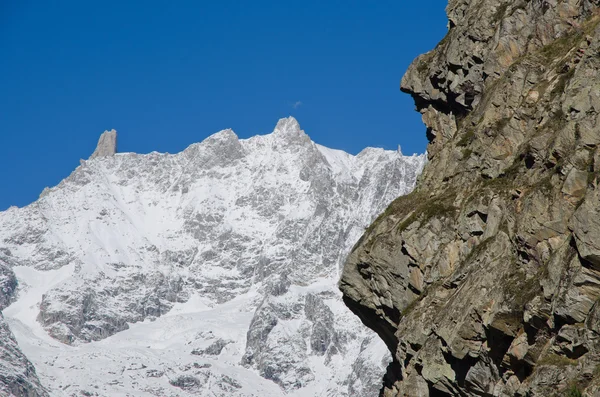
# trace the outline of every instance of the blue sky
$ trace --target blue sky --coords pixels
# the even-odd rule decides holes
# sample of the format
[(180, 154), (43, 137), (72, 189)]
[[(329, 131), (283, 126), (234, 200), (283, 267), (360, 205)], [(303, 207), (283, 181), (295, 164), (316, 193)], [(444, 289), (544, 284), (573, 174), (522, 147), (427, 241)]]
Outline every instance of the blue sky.
[(101, 2), (74, 1), (6, 0), (0, 2), (0, 148), (0, 210), (33, 202), (45, 186), (54, 186), (76, 167), (80, 159), (90, 155), (102, 130), (115, 128), (119, 133), (119, 152), (177, 152), (219, 130), (232, 127), (241, 138), (271, 132), (278, 119), (292, 114), (315, 142), (355, 154), (367, 145), (395, 149), (399, 143), (407, 154), (426, 150), (425, 130), (409, 96), (399, 92), (400, 78), (413, 58), (434, 47), (447, 31), (443, 0), (399, 1), (209, 1), (143, 2), (106, 0)]

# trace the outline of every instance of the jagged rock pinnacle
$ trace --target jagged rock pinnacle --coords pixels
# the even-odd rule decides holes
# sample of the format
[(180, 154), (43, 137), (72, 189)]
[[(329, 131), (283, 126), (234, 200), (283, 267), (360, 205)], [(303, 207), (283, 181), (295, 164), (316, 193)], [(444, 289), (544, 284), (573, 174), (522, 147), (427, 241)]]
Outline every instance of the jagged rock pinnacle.
[(274, 134), (278, 135), (289, 134), (298, 134), (302, 132), (302, 131), (298, 122), (294, 117), (291, 116), (286, 118), (281, 118), (278, 122), (274, 130)]
[(299, 123), (294, 117), (290, 116), (290, 117), (280, 119), (277, 124), (272, 134), (275, 139), (275, 142), (285, 145), (304, 145), (310, 143), (311, 141), (307, 134), (301, 129)]
[(90, 157), (92, 159), (98, 157), (103, 157), (112, 156), (116, 153), (117, 149), (117, 131), (113, 129), (109, 131), (107, 129), (100, 137), (96, 149)]

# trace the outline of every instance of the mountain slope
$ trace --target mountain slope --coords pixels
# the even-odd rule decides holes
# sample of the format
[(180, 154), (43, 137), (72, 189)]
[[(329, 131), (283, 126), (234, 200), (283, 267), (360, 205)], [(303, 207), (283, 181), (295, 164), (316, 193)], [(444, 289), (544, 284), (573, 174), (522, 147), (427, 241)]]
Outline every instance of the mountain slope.
[(600, 160), (600, 95), (600, 14), (598, 1), (449, 0), (449, 32), (434, 50), (415, 59), (402, 80), (401, 90), (411, 94), (427, 126), (429, 160), (414, 192), (395, 200), (362, 237), (345, 265), (340, 285), (347, 305), (385, 341), (394, 358), (385, 379), (384, 396), (600, 396), (600, 363), (598, 309), (600, 296), (598, 175)]
[(241, 140), (230, 130), (221, 131), (175, 155), (116, 153), (116, 132), (105, 132), (94, 155), (57, 186), (44, 191), (36, 203), (0, 213), (0, 249), (19, 280), (17, 300), (3, 312), (24, 353), (35, 363), (41, 378), (55, 397), (83, 393), (117, 396), (205, 395), (209, 396), (256, 395), (337, 396), (375, 393), (385, 366), (386, 350), (343, 306), (336, 285), (343, 259), (373, 217), (398, 195), (409, 193), (424, 163), (424, 156), (403, 157), (401, 153), (369, 148), (354, 156), (314, 144), (293, 118), (281, 119), (272, 134)]
[[(40, 383), (34, 367), (21, 351), (13, 334), (5, 320), (4, 316), (0, 312), (0, 395), (6, 396), (27, 397), (44, 397), (48, 396), (45, 389)], [(13, 299), (13, 295), (17, 286), (17, 280), (13, 272), (10, 268), (3, 260), (3, 252), (0, 250), (0, 309), (4, 309)]]

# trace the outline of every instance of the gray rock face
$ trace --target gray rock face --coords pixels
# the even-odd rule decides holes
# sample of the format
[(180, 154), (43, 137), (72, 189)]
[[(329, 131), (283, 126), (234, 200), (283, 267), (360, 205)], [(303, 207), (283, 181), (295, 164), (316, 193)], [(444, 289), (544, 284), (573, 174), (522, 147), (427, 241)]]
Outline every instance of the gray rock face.
[(600, 242), (598, 181), (600, 159), (599, 88), (600, 14), (598, 1), (562, 1), (558, 2), (479, 0), (451, 0), (448, 6), (449, 32), (434, 50), (415, 59), (402, 80), (402, 90), (411, 94), (428, 128), (429, 160), (417, 187), (410, 195), (398, 198), (367, 230), (346, 261), (340, 284), (346, 305), (382, 337), (394, 357), (386, 376), (383, 396), (561, 396), (570, 391), (593, 397), (600, 389), (597, 303), (600, 298)]
[[(600, 214), (600, 203), (598, 195), (599, 193), (597, 189), (589, 191), (588, 195), (581, 205), (575, 213), (572, 222), (572, 228), (578, 250), (582, 258), (589, 263), (590, 266), (596, 270), (600, 270), (600, 240), (596, 237), (600, 236), (600, 220), (597, 215)], [(587, 186), (587, 172), (586, 174), (586, 188)]]
[(191, 354), (198, 355), (220, 355), (223, 350), (223, 348), (228, 345), (227, 344), (231, 343), (231, 341), (226, 341), (222, 339), (219, 339), (210, 345), (205, 349), (199, 350), (197, 349), (192, 351)]
[(14, 273), (11, 269), (7, 261), (4, 260), (5, 256), (0, 251), (0, 310), (2, 310), (6, 307), (13, 301), (14, 295), (13, 295), (17, 287), (17, 281), (16, 277)]
[(113, 156), (117, 151), (117, 131), (113, 129), (109, 131), (108, 130), (101, 134), (97, 146), (95, 150), (89, 158), (92, 159), (98, 157), (102, 157)]
[(125, 154), (102, 156), (83, 162), (72, 174), (30, 206), (0, 213), (0, 249), (19, 280), (18, 297), (4, 314), (16, 325), (15, 335), (56, 396), (97, 389), (102, 395), (197, 395), (201, 390), (216, 396), (285, 395), (351, 396), (354, 390), (377, 390), (389, 356), (381, 344), (343, 305), (336, 284), (344, 258), (370, 221), (396, 197), (410, 192), (425, 161), (424, 156), (404, 156), (398, 152), (369, 148), (354, 156), (313, 143), (293, 118), (281, 119), (272, 134), (239, 140), (232, 130), (223, 130), (177, 154)]
[[(181, 278), (167, 276), (161, 272), (138, 271), (115, 283), (107, 283), (105, 277), (101, 275), (96, 278), (75, 281), (71, 284), (57, 287), (46, 293), (41, 300), (38, 321), (47, 328), (49, 334), (64, 343), (71, 344), (79, 340), (88, 341), (99, 340), (129, 328), (128, 323), (142, 321), (148, 317), (157, 317), (167, 313), (176, 302), (185, 300), (186, 293), (182, 293)], [(137, 302), (123, 302), (122, 299), (128, 295), (136, 295)], [(95, 283), (96, 288), (87, 288), (89, 282)], [(123, 304), (127, 305), (125, 310), (120, 310)], [(125, 264), (116, 264), (118, 269)], [(74, 288), (79, 293), (73, 293)]]
[[(257, 311), (253, 319), (248, 332), (246, 352), (243, 358), (244, 364), (258, 368), (263, 376), (274, 381), (287, 389), (296, 389), (302, 387), (315, 379), (314, 369), (310, 368), (307, 361), (310, 355), (321, 356), (326, 356), (325, 363), (335, 355), (343, 352), (347, 347), (339, 339), (334, 314), (324, 301), (337, 298), (328, 291), (319, 295), (313, 294), (301, 295), (292, 300), (289, 296), (275, 296), (265, 299)], [(277, 343), (273, 343), (274, 336), (279, 333), (282, 325), (290, 322), (299, 322), (299, 332), (280, 335), (276, 337)]]
[(304, 311), (306, 317), (312, 324), (310, 342), (310, 346), (313, 353), (319, 355), (324, 355), (330, 347), (337, 350), (335, 346), (337, 343), (337, 336), (335, 332), (334, 318), (333, 314), (327, 305), (316, 295), (310, 294), (306, 296)]

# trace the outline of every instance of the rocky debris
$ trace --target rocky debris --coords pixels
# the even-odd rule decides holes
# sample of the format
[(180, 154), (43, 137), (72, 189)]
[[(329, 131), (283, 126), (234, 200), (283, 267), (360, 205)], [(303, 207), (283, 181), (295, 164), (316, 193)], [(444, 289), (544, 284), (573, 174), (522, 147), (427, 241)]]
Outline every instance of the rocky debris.
[(412, 95), (427, 127), (429, 161), (413, 194), (398, 198), (367, 230), (347, 260), (340, 283), (346, 305), (384, 340), (394, 358), (384, 379), (383, 396), (511, 396), (596, 395), (600, 389), (597, 305), (600, 298), (600, 235), (598, 202), (600, 82), (600, 23), (599, 2), (590, 0), (553, 2), (482, 0), (449, 0), (449, 32), (434, 50), (415, 59), (402, 80), (401, 88)]
[(194, 374), (180, 374), (169, 380), (170, 385), (178, 388), (192, 395), (197, 395), (206, 390), (207, 385), (212, 384), (219, 391), (219, 395), (228, 396), (245, 396), (245, 394), (239, 394), (242, 388), (242, 385), (232, 377), (227, 375), (218, 375), (206, 369), (206, 366), (194, 366)]
[[(58, 397), (65, 383), (78, 380), (71, 390), (92, 390), (98, 379), (111, 378), (99, 386), (106, 395), (150, 389), (157, 395), (165, 395), (167, 389), (177, 387), (172, 393), (192, 396), (196, 387), (205, 388), (217, 396), (247, 395), (250, 387), (277, 395), (318, 391), (323, 395), (349, 396), (352, 390), (377, 390), (389, 356), (379, 340), (344, 307), (336, 283), (344, 258), (370, 221), (396, 197), (411, 191), (426, 159), (422, 156), (403, 156), (400, 152), (369, 148), (354, 156), (313, 143), (294, 118), (280, 119), (273, 133), (240, 140), (232, 130), (223, 130), (177, 154), (126, 154), (103, 156), (82, 163), (71, 175), (32, 204), (0, 213), (0, 253), (17, 272), (21, 288), (6, 317), (25, 324), (14, 329), (20, 341), (30, 343), (27, 353)], [(160, 338), (169, 333), (169, 349), (164, 349), (164, 341), (149, 340), (143, 357), (134, 357), (133, 339)], [(191, 362), (199, 357), (215, 365), (206, 385)], [(208, 332), (164, 331), (158, 326), (180, 321)], [(144, 362), (148, 369), (115, 371), (113, 367), (135, 359)], [(31, 330), (39, 323), (54, 340), (40, 339)], [(179, 375), (195, 376), (202, 386), (192, 379), (177, 381)], [(59, 365), (69, 369), (68, 373), (55, 371)], [(234, 381), (215, 381), (229, 375)], [(73, 345), (60, 350), (60, 343)]]
[(208, 380), (208, 376), (204, 376), (201, 380), (199, 377), (190, 375), (180, 375), (174, 379), (170, 380), (170, 384), (174, 386), (182, 389), (187, 391), (200, 392), (201, 388), (205, 385)]
[(108, 130), (101, 134), (96, 148), (90, 157), (92, 159), (99, 157), (106, 157), (115, 155), (117, 151), (117, 131), (113, 129), (112, 130)]
[(191, 354), (196, 355), (220, 355), (224, 347), (233, 342), (231, 341), (227, 341), (222, 339), (218, 339), (218, 340), (211, 344), (211, 345), (204, 349), (196, 349), (192, 350)]

